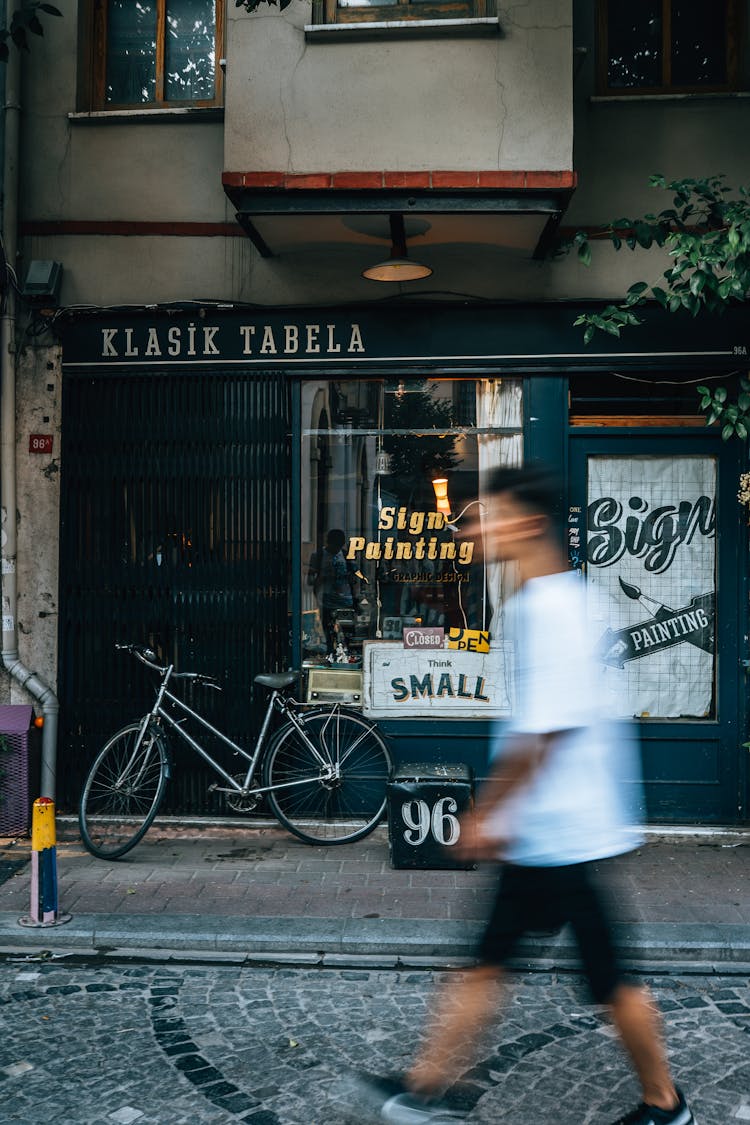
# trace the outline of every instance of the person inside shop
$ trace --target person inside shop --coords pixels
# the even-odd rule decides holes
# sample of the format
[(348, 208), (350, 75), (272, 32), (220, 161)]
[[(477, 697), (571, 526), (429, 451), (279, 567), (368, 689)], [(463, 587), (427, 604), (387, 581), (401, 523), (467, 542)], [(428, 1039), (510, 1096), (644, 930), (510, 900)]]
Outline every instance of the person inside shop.
[(324, 547), (311, 556), (307, 578), (308, 585), (312, 587), (320, 610), (322, 625), (326, 640), (326, 660), (331, 663), (346, 663), (349, 658), (346, 641), (346, 626), (353, 628), (355, 615), (360, 608), (359, 583), (355, 566), (345, 558), (343, 549), (347, 537), (342, 529), (330, 529), (327, 534)]
[[(443, 1121), (463, 1114), (449, 1099), (478, 1035), (496, 1017), (507, 967), (523, 935), (571, 924), (593, 1001), (606, 1009), (640, 1083), (642, 1102), (611, 1125), (695, 1125), (692, 1111), (674, 1083), (662, 1037), (662, 1020), (648, 988), (625, 976), (616, 952), (608, 904), (608, 864), (640, 844), (639, 812), (642, 805), (638, 749), (629, 726), (607, 716), (587, 618), (585, 582), (568, 568), (557, 517), (561, 484), (540, 469), (497, 469), (490, 480), (486, 541), (496, 559), (517, 561), (521, 586), (510, 620), (515, 621), (517, 699), (513, 717), (491, 748), (490, 776), (479, 792), (474, 819), (464, 819), (458, 848), (466, 858), (500, 860), (499, 883), (472, 969), (455, 978), (438, 996), (434, 1020), (404, 1080), (364, 1077), (355, 1081), (355, 1095), (368, 1119), (402, 1125)], [(594, 1122), (593, 1106), (580, 1106), (581, 1120)], [(585, 1098), (579, 1081), (575, 1097)]]

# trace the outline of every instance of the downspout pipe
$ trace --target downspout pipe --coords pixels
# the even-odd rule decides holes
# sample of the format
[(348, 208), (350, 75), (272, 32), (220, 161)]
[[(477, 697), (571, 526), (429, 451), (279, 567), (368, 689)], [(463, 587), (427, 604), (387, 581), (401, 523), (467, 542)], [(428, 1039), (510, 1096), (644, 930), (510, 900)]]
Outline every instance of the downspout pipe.
[[(17, 358), (15, 289), (9, 284), (5, 305), (0, 322), (0, 362), (2, 373), (0, 409), (0, 503), (2, 510), (2, 663), (13, 679), (40, 704), (44, 718), (40, 788), (39, 796), (55, 798), (56, 759), (59, 704), (54, 691), (34, 672), (27, 668), (19, 656), (17, 614), (18, 591), (17, 584), (16, 365)], [(2, 168), (2, 233), (7, 264), (14, 269), (17, 261), (21, 88), (21, 52), (12, 45), (5, 69), (4, 144)], [(2, 3), (2, 16), (7, 19), (7, 7)]]

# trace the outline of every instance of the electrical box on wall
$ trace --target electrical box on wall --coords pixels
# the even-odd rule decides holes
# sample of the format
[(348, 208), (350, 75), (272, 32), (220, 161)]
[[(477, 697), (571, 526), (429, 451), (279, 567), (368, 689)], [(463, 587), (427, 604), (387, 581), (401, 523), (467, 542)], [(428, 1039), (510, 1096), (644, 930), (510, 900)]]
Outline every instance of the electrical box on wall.
[(23, 298), (31, 304), (52, 307), (58, 307), (62, 274), (62, 264), (52, 260), (31, 260), (22, 292)]

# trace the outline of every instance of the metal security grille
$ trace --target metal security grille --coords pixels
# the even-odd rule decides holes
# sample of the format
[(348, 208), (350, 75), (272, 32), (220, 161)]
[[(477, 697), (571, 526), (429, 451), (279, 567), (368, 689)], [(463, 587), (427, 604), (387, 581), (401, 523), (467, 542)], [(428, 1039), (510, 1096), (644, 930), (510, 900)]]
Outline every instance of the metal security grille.
[(29, 728), (32, 717), (32, 707), (25, 705), (0, 705), (0, 836), (20, 835), (27, 833), (30, 822), (30, 808), (28, 755), (29, 747)]
[[(253, 699), (253, 676), (289, 666), (288, 624), (290, 423), (289, 387), (274, 375), (211, 372), (204, 374), (132, 374), (94, 378), (71, 375), (66, 379), (63, 402), (60, 669), (61, 725), (58, 777), (60, 807), (75, 807), (88, 764), (109, 735), (150, 706), (154, 695), (150, 674), (126, 654), (114, 651), (115, 642), (149, 643), (179, 670), (195, 670), (220, 677), (224, 693), (194, 688), (193, 702), (215, 723), (243, 745), (254, 738), (262, 710), (262, 698)], [(219, 812), (223, 804), (205, 791), (210, 780), (195, 755), (177, 753), (175, 776), (167, 790), (165, 811)]]

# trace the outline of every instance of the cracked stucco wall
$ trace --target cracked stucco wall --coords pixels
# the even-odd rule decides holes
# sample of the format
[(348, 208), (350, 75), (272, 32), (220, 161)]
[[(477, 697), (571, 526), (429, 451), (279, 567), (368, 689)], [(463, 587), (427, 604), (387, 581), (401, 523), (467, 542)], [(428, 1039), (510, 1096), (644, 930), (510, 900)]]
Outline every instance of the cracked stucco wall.
[[(59, 346), (42, 344), (22, 346), (18, 358), (17, 381), (17, 430), (16, 437), (18, 546), (17, 565), (18, 599), (17, 616), (19, 656), (28, 668), (38, 673), (46, 683), (55, 689), (57, 676), (58, 629), (58, 554), (60, 479), (60, 409), (61, 375)], [(3, 702), (26, 703), (33, 701), (4, 671), (0, 675), (0, 697)], [(52, 454), (29, 452), (31, 434), (53, 435)]]
[(310, 3), (300, 0), (281, 13), (271, 7), (251, 16), (228, 9), (225, 167), (230, 170), (281, 170), (287, 172), (442, 169), (565, 170), (572, 168), (572, 0), (528, 0), (498, 9), (504, 35), (480, 39), (420, 39), (306, 44), (303, 28), (311, 19)]
[[(21, 183), (20, 212), (24, 223), (88, 222), (97, 224), (142, 222), (234, 224), (234, 211), (222, 188), (223, 128), (222, 120), (179, 120), (158, 114), (144, 122), (102, 121), (93, 123), (74, 119), (78, 61), (77, 12), (81, 4), (66, 4), (63, 18), (45, 20), (45, 36), (34, 40), (33, 50), (23, 58)], [(69, 233), (25, 236), (17, 272), (23, 278), (30, 260), (52, 258), (63, 263), (62, 305), (139, 303), (222, 296), (230, 292), (236, 239), (175, 237), (171, 239), (112, 235), (77, 235)]]

